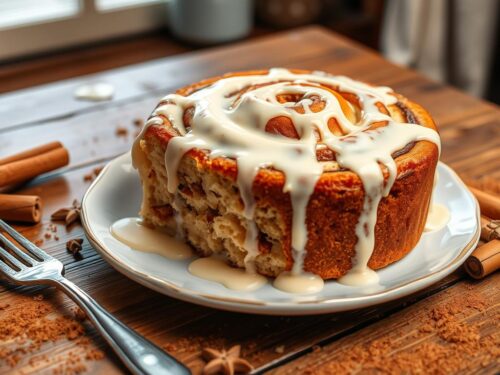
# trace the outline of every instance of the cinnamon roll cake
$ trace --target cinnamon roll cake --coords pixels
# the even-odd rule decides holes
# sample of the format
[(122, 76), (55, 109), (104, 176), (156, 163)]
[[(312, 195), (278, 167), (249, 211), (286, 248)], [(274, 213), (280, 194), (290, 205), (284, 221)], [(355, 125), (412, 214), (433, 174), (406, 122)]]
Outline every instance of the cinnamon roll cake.
[(163, 98), (147, 122), (132, 151), (134, 164), (140, 173), (144, 192), (141, 215), (147, 224), (183, 237), (202, 257), (221, 254), (231, 265), (274, 278), (286, 270), (296, 274), (311, 272), (325, 279), (340, 279), (349, 284), (365, 283), (375, 277), (374, 271), (397, 261), (409, 253), (419, 240), (424, 228), (432, 192), (435, 169), (439, 156), (440, 142), (434, 122), (426, 110), (386, 87), (376, 87), (344, 77), (318, 72), (275, 68), (270, 70), (232, 73), (191, 84)]

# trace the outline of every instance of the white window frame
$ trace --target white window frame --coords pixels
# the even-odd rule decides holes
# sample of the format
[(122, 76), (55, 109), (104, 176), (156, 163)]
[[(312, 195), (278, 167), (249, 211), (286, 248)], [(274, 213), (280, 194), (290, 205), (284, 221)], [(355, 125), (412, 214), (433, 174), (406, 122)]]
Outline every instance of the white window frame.
[(98, 11), (95, 0), (80, 0), (80, 10), (77, 15), (31, 24), (21, 25), (0, 30), (0, 61), (16, 58), (27, 55), (58, 49), (129, 35), (136, 34), (167, 27), (168, 0), (158, 0), (152, 3), (142, 4), (135, 6)]

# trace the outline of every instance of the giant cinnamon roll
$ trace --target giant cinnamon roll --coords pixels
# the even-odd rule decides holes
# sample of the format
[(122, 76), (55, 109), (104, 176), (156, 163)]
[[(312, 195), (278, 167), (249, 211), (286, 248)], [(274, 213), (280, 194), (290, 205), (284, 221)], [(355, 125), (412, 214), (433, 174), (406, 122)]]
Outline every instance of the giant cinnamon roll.
[(141, 214), (147, 224), (166, 229), (183, 237), (202, 257), (220, 253), (233, 265), (268, 276), (277, 276), (286, 270), (295, 274), (311, 272), (325, 279), (339, 278), (350, 285), (372, 280), (376, 271), (404, 257), (418, 242), (425, 225), (439, 153), (440, 143), (434, 122), (423, 108), (386, 87), (376, 87), (344, 77), (318, 72), (277, 69), (228, 74), (189, 85), (163, 98), (147, 122), (133, 149), (133, 159), (142, 179), (144, 195)]

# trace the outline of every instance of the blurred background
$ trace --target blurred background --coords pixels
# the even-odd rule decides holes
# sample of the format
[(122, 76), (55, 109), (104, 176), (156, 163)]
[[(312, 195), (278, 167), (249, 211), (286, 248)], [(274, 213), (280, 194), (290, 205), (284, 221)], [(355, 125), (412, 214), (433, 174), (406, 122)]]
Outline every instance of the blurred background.
[[(270, 34), (281, 30), (316, 24), (335, 31), (378, 51), (394, 63), (411, 67), (440, 82), (447, 83), (478, 97), (500, 103), (498, 27), (500, 1), (496, 0), (0, 0), (0, 93), (25, 87), (29, 83), (43, 83), (151, 59)], [(77, 69), (83, 61), (86, 67)]]

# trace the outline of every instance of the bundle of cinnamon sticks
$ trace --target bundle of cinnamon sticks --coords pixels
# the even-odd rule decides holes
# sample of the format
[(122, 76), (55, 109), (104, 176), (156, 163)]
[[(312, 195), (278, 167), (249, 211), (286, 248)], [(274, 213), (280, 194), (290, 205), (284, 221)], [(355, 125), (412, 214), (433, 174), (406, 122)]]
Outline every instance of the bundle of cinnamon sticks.
[(480, 238), (483, 243), (478, 246), (464, 264), (464, 268), (469, 275), (476, 279), (480, 279), (500, 269), (500, 197), (487, 193), (473, 187), (468, 187), (478, 201), (481, 212), (481, 236)]
[[(69, 163), (69, 155), (67, 149), (59, 142), (51, 142), (2, 159), (0, 159), (0, 188), (24, 182), (42, 174), (59, 168), (65, 166)], [(38, 223), (41, 218), (42, 203), (40, 197), (29, 195), (0, 194), (0, 218), (5, 220), (32, 223)]]

